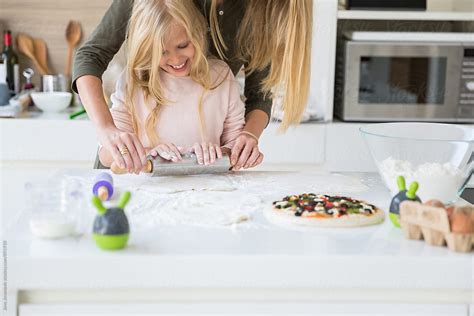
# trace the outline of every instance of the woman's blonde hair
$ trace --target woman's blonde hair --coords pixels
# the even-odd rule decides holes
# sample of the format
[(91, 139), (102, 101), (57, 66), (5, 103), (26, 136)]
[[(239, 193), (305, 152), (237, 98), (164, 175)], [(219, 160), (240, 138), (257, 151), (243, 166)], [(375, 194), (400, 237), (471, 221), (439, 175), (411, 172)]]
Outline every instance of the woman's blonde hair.
[[(284, 116), (280, 127), (285, 131), (290, 125), (299, 123), (307, 102), (309, 92), (312, 30), (312, 0), (247, 0), (247, 7), (237, 37), (237, 44), (240, 48), (240, 57), (247, 65), (245, 71), (249, 73), (263, 70), (269, 67), (269, 73), (262, 83), (261, 89), (266, 95), (270, 94), (272, 89), (278, 89), (284, 93), (283, 104)], [(211, 37), (221, 58), (225, 58), (226, 47), (219, 29), (216, 12), (217, 0), (212, 0), (210, 14)]]
[[(135, 0), (128, 28), (126, 43), (127, 56), (125, 101), (132, 118), (132, 123), (134, 131), (138, 136), (139, 132), (135, 104), (133, 97), (138, 88), (144, 92), (145, 98), (151, 97), (156, 101), (156, 105), (147, 103), (150, 107), (150, 112), (145, 123), (146, 134), (152, 146), (157, 144), (159, 140), (155, 127), (162, 106), (170, 101), (165, 99), (160, 78), (160, 62), (163, 52), (163, 41), (166, 33), (174, 23), (178, 23), (184, 27), (192, 45), (194, 45), (195, 51), (190, 70), (190, 77), (205, 88), (198, 103), (200, 116), (202, 103), (205, 91), (211, 88), (209, 64), (207, 58), (208, 48), (206, 23), (202, 15), (191, 0)], [(202, 118), (201, 116), (201, 136), (202, 134)]]

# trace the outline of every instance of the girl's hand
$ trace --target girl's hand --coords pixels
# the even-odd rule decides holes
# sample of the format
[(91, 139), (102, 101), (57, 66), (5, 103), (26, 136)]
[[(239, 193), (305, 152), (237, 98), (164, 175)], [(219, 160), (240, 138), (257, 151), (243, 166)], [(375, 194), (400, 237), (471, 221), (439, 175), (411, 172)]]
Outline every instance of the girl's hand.
[(98, 142), (110, 153), (113, 159), (113, 162), (122, 169), (126, 169), (130, 173), (134, 173), (138, 174), (142, 170), (146, 163), (146, 156), (145, 151), (140, 141), (135, 134), (122, 131), (113, 125), (97, 129)]
[(218, 158), (222, 158), (222, 151), (220, 147), (221, 146), (217, 144), (207, 143), (195, 143), (190, 151), (195, 153), (199, 164), (203, 164), (206, 165), (213, 164), (216, 160)]
[(179, 148), (174, 145), (175, 144), (169, 143), (163, 143), (155, 147), (150, 150), (150, 155), (154, 157), (154, 158), (159, 155), (161, 157), (166, 160), (169, 160), (175, 162), (182, 160), (182, 157)]
[(231, 159), (231, 163), (233, 167), (232, 170), (238, 170), (242, 168), (246, 169), (254, 167), (258, 165), (263, 161), (264, 155), (259, 151), (257, 138), (245, 133), (241, 133), (237, 139), (233, 148), (232, 149)]

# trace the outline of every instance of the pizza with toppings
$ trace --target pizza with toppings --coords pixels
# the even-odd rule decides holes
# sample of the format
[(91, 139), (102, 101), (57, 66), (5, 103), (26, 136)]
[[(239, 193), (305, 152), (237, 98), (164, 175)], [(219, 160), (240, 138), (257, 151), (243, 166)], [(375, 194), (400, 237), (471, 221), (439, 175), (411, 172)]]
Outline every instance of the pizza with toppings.
[(299, 195), (293, 195), (287, 196), (280, 200), (273, 202), (273, 206), (265, 211), (266, 217), (272, 222), (279, 224), (294, 224), (307, 226), (328, 227), (351, 227), (364, 226), (376, 224), (383, 222), (384, 218), (384, 212), (375, 206), (364, 201), (344, 196), (334, 196), (321, 194), (306, 193)]

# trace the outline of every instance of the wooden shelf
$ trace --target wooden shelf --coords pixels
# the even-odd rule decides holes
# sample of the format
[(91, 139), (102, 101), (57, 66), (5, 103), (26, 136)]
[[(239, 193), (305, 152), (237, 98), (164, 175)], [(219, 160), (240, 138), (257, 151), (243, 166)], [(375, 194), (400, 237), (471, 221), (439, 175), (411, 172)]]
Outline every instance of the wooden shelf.
[(403, 20), (426, 21), (474, 21), (474, 13), (468, 12), (443, 12), (433, 11), (429, 12), (425, 11), (391, 11), (369, 10), (339, 10), (337, 14), (337, 19), (354, 20)]

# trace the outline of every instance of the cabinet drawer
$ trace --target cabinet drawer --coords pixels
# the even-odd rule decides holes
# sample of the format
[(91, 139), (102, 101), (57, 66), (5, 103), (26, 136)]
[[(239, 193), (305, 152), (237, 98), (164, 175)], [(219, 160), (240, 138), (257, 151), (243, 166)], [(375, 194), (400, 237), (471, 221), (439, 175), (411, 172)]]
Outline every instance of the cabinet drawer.
[(343, 303), (337, 304), (299, 303), (231, 303), (213, 302), (199, 303), (194, 303), (132, 304), (55, 304), (20, 304), (20, 316), (139, 316), (162, 315), (172, 316), (177, 315), (183, 316), (188, 315), (198, 316), (211, 315), (254, 316), (260, 315), (297, 316), (382, 316), (468, 316), (468, 305), (408, 304), (347, 304)]

